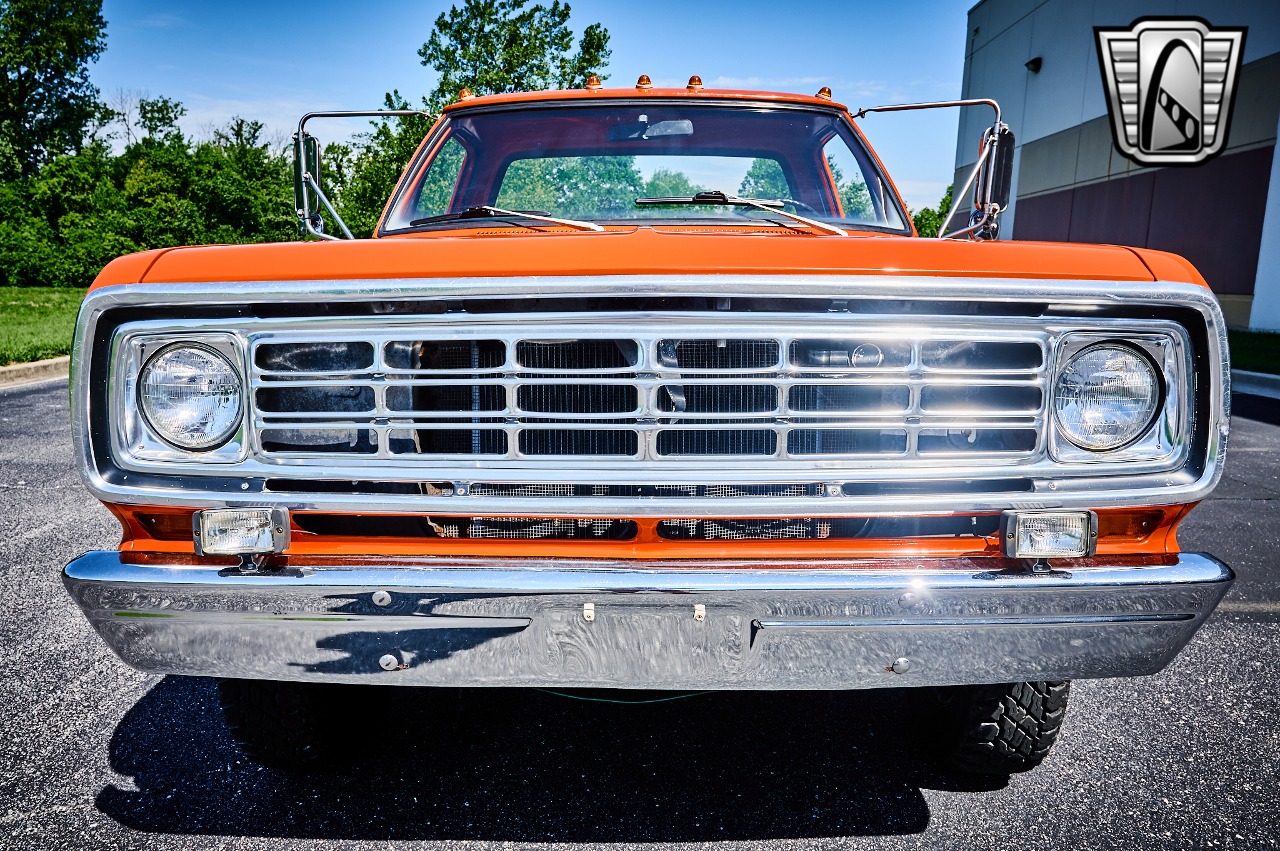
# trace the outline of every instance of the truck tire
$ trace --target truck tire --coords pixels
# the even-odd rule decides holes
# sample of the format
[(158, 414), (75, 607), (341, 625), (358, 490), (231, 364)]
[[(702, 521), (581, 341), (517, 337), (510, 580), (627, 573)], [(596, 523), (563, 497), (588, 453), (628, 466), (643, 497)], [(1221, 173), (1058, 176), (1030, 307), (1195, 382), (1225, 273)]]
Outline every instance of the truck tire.
[(950, 767), (965, 773), (988, 775), (1007, 775), (1032, 769), (1046, 757), (1057, 738), (1064, 720), (1070, 688), (1070, 681), (1036, 681), (1003, 684), (964, 686), (943, 690), (942, 698), (951, 715), (951, 736), (948, 749)]
[(344, 763), (353, 755), (355, 742), (351, 739), (353, 692), (361, 687), (315, 683), (236, 679), (218, 679), (218, 692), (222, 711), (232, 737), (247, 756), (259, 764), (288, 771), (315, 771)]

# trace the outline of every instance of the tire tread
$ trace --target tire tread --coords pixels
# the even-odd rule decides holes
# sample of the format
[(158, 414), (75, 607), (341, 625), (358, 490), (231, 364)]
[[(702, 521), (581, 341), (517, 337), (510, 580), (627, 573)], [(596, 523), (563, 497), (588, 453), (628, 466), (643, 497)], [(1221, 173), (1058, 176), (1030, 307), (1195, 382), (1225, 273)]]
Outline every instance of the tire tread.
[(956, 702), (960, 728), (953, 754), (953, 765), (963, 771), (982, 774), (1007, 774), (1030, 770), (1040, 764), (1047, 755), (1058, 737), (1064, 720), (1070, 689), (1070, 681), (1037, 681), (965, 687), (965, 699)]

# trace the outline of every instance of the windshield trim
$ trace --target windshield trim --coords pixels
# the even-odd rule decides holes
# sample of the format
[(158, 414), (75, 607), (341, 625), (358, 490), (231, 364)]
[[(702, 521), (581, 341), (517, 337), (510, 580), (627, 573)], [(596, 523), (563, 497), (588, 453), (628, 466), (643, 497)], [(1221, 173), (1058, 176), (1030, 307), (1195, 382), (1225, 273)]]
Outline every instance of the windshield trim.
[[(865, 230), (909, 236), (914, 234), (911, 216), (877, 154), (858, 128), (847, 109), (834, 104), (815, 104), (761, 99), (725, 98), (713, 96), (700, 97), (695, 101), (680, 97), (611, 98), (604, 100), (563, 101), (554, 99), (470, 105), (444, 113), (430, 130), (402, 175), (378, 222), (375, 237), (424, 232), (421, 228), (407, 227), (388, 229), (386, 223), (392, 212), (401, 202), (411, 183), (418, 177), (426, 159), (433, 156), (449, 135), (453, 117), (470, 114), (538, 109), (574, 109), (601, 106), (701, 106), (710, 103), (723, 104), (716, 108), (787, 110), (832, 114), (845, 126), (877, 172), (876, 176), (889, 189), (884, 198), (897, 212), (903, 223), (903, 227), (895, 228), (871, 223), (841, 222), (840, 226), (851, 231)], [(590, 220), (605, 225), (615, 222), (622, 224), (624, 220)]]

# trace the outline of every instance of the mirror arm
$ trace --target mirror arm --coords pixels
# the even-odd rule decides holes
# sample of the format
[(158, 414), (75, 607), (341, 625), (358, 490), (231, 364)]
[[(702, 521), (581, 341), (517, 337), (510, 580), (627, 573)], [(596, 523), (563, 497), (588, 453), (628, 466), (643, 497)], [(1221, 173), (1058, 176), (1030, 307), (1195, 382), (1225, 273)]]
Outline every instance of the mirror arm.
[[(351, 240), (355, 239), (345, 222), (341, 217), (314, 178), (308, 171), (303, 173), (304, 185), (309, 185), (318, 199), (340, 227), (346, 239)], [(319, 231), (312, 226), (308, 218), (304, 216), (304, 226), (312, 235), (331, 240), (338, 240), (338, 237)]]
[[(312, 236), (326, 240), (337, 241), (339, 237), (325, 233), (315, 226), (308, 215), (311, 191), (337, 223), (346, 239), (355, 239), (351, 231), (321, 188), (315, 176), (305, 170), (305, 164), (298, 168), (302, 175), (300, 190), (302, 206), (297, 213), (305, 231)], [(305, 158), (306, 140), (310, 138), (305, 129), (308, 120), (319, 118), (388, 117), (400, 117), (414, 115), (423, 115), (429, 118), (439, 118), (421, 110), (377, 110), (373, 111), (330, 111), (305, 113), (299, 121), (295, 137), (295, 158)], [(316, 155), (316, 167), (319, 168), (319, 154)]]
[(869, 108), (861, 108), (853, 115), (860, 119), (865, 117), (867, 113), (902, 111), (951, 107), (986, 105), (991, 107), (995, 113), (995, 122), (999, 124), (1001, 115), (1000, 108), (997, 102), (991, 99), (969, 99), (964, 100), (914, 103), (908, 104), (885, 105)]
[(326, 210), (332, 215), (347, 239), (354, 239), (353, 235), (326, 195), (310, 173), (307, 173), (303, 175), (309, 183)]
[(343, 241), (342, 239), (317, 229), (310, 218), (305, 216), (300, 219), (306, 232), (313, 236), (324, 240), (335, 241)]
[[(972, 232), (972, 227), (965, 228), (948, 234), (946, 230), (974, 183), (980, 171), (990, 159), (990, 145), (984, 145), (982, 152), (959, 192), (953, 194), (953, 206), (939, 228), (940, 238), (952, 238)], [(983, 204), (984, 218), (987, 205)]]
[[(971, 106), (989, 106), (995, 113), (994, 124), (984, 135), (982, 151), (970, 172), (960, 192), (953, 194), (953, 205), (939, 228), (940, 239), (950, 239), (976, 233), (981, 234), (984, 229), (995, 224), (996, 217), (1001, 210), (992, 210), (991, 196), (997, 159), (995, 155), (1002, 129), (1008, 128), (1001, 120), (1001, 109), (995, 100), (982, 98), (962, 100), (889, 105), (858, 109), (853, 115), (860, 119), (870, 113)], [(979, 182), (982, 198), (975, 198), (975, 205), (981, 212), (981, 218), (974, 224), (947, 234), (946, 229), (960, 208), (961, 203), (981, 173), (985, 178)]]

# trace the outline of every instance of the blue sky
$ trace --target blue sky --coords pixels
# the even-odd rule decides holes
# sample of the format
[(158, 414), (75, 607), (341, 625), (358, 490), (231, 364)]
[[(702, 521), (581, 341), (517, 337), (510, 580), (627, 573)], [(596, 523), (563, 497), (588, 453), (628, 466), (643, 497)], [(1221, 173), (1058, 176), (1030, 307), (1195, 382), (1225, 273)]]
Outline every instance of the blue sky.
[[(107, 101), (121, 89), (180, 99), (189, 111), (182, 123), (185, 131), (202, 136), (234, 115), (262, 121), (282, 136), (304, 111), (379, 107), (385, 91), (397, 88), (414, 102), (434, 86), (434, 73), (421, 65), (417, 51), (450, 1), (363, 3), (184, 2), (148, 3), (137, 0), (104, 0), (108, 48), (90, 73)], [(630, 86), (644, 72), (658, 85), (683, 85), (691, 73), (700, 74), (707, 86), (812, 93), (825, 84), (848, 106), (955, 98), (960, 95), (967, 11), (973, 0), (851, 0), (802, 3), (704, 0), (575, 0), (571, 23), (577, 30), (597, 20), (610, 31), (612, 51), (606, 85)], [(861, 123), (912, 208), (936, 204), (952, 174), (956, 144), (956, 110), (870, 116)], [(347, 137), (361, 125), (313, 126), (322, 139)]]

